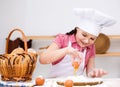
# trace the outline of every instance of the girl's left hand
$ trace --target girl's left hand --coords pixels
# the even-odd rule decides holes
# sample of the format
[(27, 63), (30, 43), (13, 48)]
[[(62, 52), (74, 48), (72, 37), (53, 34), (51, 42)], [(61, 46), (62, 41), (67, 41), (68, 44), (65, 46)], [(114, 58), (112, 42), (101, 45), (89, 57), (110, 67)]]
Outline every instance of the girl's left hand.
[(102, 69), (94, 69), (88, 73), (88, 77), (102, 77), (104, 75), (109, 74), (107, 72)]

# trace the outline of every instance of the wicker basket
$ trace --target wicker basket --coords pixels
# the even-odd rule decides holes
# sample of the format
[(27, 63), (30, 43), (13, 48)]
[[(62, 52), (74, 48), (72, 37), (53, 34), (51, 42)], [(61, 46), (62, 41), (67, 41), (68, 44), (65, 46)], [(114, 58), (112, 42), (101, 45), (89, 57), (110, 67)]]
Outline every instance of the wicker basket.
[[(6, 41), (6, 51), (5, 51), (6, 53), (2, 55), (0, 55), (0, 67), (1, 79), (4, 81), (18, 81), (16, 82), (21, 81), (31, 81), (33, 72), (35, 68), (37, 59), (37, 54), (34, 52), (29, 52), (27, 48), (27, 45), (26, 38), (22, 30), (18, 29), (15, 29), (10, 32)], [(22, 34), (22, 38), (23, 38), (25, 50), (21, 48), (17, 48), (13, 50), (9, 55), (8, 52), (8, 46), (10, 37), (14, 31), (18, 31)]]

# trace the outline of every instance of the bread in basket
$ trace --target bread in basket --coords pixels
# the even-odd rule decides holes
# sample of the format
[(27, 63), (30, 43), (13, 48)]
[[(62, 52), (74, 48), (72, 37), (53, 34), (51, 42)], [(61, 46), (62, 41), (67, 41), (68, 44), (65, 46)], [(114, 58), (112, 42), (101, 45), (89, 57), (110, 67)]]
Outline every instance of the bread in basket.
[[(4, 81), (29, 81), (32, 79), (32, 75), (35, 68), (36, 67), (37, 55), (35, 51), (27, 49), (27, 44), (25, 35), (22, 30), (18, 29), (13, 29), (9, 34), (7, 39), (6, 42), (6, 53), (2, 55), (0, 55), (0, 69), (1, 79)], [(24, 43), (25, 50), (22, 48), (17, 48), (13, 50), (9, 55), (8, 52), (8, 46), (10, 37), (14, 31), (19, 31), (22, 35), (22, 36)]]

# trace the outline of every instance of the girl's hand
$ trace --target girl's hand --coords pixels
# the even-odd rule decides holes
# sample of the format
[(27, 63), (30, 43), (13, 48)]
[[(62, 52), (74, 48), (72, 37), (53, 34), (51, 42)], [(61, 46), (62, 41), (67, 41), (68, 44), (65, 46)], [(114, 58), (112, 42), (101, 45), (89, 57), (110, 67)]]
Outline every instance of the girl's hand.
[(67, 53), (71, 56), (72, 60), (72, 62), (75, 61), (79, 61), (77, 62), (81, 63), (83, 57), (83, 53), (78, 51), (78, 50), (71, 47), (67, 47)]
[(88, 73), (88, 77), (102, 77), (104, 75), (109, 74), (107, 72), (101, 69), (94, 69)]

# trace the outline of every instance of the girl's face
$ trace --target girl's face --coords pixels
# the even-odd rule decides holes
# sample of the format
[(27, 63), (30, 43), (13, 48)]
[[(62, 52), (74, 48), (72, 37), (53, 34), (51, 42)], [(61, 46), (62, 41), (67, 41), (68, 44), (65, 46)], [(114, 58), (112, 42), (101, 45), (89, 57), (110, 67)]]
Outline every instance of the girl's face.
[(84, 31), (79, 28), (77, 28), (76, 39), (77, 43), (82, 47), (86, 47), (92, 45), (95, 41), (97, 37), (88, 33)]

